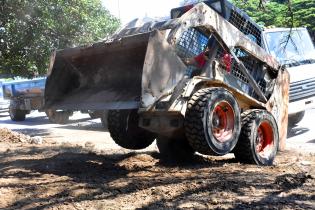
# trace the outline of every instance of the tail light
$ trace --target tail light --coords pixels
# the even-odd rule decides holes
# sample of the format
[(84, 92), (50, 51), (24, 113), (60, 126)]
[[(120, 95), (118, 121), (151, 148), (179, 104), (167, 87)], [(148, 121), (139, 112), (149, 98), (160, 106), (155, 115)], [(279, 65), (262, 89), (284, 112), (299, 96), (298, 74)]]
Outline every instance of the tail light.
[(229, 73), (231, 72), (232, 62), (232, 58), (230, 54), (226, 52), (224, 52), (223, 58), (223, 62), (227, 72)]

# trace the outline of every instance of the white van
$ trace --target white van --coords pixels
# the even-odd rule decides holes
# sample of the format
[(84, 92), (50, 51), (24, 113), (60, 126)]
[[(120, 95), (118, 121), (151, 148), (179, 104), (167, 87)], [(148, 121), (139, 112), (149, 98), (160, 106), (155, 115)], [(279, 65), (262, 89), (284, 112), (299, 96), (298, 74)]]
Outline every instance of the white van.
[(313, 43), (309, 34), (306, 28), (273, 28), (271, 29), (264, 29), (263, 34), (264, 44), (267, 51), (276, 58), (280, 63), (286, 67), (289, 72), (290, 76), (289, 115), (289, 125), (292, 126), (301, 121), (304, 116), (306, 110), (315, 107), (315, 51)]

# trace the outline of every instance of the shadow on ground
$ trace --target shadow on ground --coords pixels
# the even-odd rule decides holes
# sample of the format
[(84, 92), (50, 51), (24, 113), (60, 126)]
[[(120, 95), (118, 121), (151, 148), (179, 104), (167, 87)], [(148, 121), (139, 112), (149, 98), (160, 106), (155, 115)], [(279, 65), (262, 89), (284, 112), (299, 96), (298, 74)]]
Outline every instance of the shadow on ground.
[(157, 152), (137, 152), (114, 154), (98, 154), (89, 152), (79, 147), (56, 147), (44, 148), (28, 147), (0, 154), (0, 180), (9, 180), (5, 182), (0, 182), (0, 189), (13, 189), (17, 196), (13, 203), (8, 202), (7, 209), (44, 209), (58, 207), (65, 209), (78, 203), (85, 208), (105, 209), (109, 206), (114, 209), (137, 207), (145, 209), (207, 208), (216, 209), (228, 208), (235, 209), (261, 208), (272, 209), (286, 208), (293, 209), (297, 206), (301, 209), (312, 208), (306, 201), (315, 200), (314, 187), (311, 194), (289, 194), (290, 190), (298, 189), (311, 178), (300, 172), (293, 173), (292, 171), (277, 167), (260, 167), (249, 165), (242, 165), (229, 158), (208, 158), (196, 156), (190, 161), (173, 163), (163, 160)]
[[(87, 120), (89, 119), (80, 119), (80, 122), (79, 120), (74, 122), (75, 121), (70, 121), (68, 124), (60, 126), (64, 129), (79, 130), (83, 130), (100, 131), (108, 131), (107, 127), (104, 127), (101, 122), (90, 121)], [(88, 121), (88, 123), (83, 123), (86, 122)]]
[(315, 143), (315, 139), (311, 140), (306, 143)]
[(45, 137), (51, 135), (51, 131), (50, 133), (49, 129), (45, 129), (31, 128), (27, 128), (23, 129), (12, 129), (12, 131), (18, 132), (23, 134), (28, 135), (32, 137), (34, 136), (38, 136)]
[(23, 121), (13, 121), (10, 119), (0, 121), (5, 124), (21, 125), (25, 125), (34, 126), (45, 124), (50, 124), (50, 123), (47, 117), (43, 116), (33, 117), (29, 117), (29, 119), (26, 115), (26, 119)]
[[(100, 120), (97, 120), (93, 119), (93, 122), (90, 117), (78, 119), (71, 119), (65, 124), (54, 124), (50, 122), (46, 116), (39, 116), (37, 117), (32, 117), (28, 118), (27, 117), (25, 121), (12, 121), (11, 119), (3, 120), (0, 122), (4, 124), (17, 125), (28, 126), (31, 128), (11, 129), (18, 132), (21, 132), (28, 135), (36, 135), (37, 132), (41, 133), (41, 129), (37, 128), (37, 126), (42, 125), (44, 124), (49, 125), (50, 128), (60, 128), (76, 130), (81, 130), (102, 131), (107, 131), (107, 128), (104, 128)], [(36, 136), (42, 136), (44, 135), (40, 134)]]
[(296, 136), (301, 135), (309, 131), (309, 129), (308, 128), (300, 127), (291, 127), (293, 128), (288, 128), (287, 137), (288, 138), (294, 137)]

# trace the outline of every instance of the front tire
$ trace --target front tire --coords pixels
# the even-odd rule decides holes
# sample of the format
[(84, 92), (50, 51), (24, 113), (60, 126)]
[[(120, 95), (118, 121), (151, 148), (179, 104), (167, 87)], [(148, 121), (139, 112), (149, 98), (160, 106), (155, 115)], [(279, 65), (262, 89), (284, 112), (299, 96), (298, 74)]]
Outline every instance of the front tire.
[(224, 88), (206, 88), (198, 91), (192, 96), (188, 103), (185, 118), (185, 130), (187, 138), (193, 149), (202, 154), (209, 155), (223, 155), (228, 153), (233, 149), (237, 142), (240, 132), (240, 112), (238, 104), (232, 94)]
[(267, 111), (263, 110), (251, 110), (242, 114), (242, 127), (240, 137), (238, 142), (234, 150), (234, 154), (237, 160), (244, 163), (254, 164), (261, 165), (272, 165), (274, 159), (276, 155), (279, 145), (279, 137), (278, 128), (275, 120), (271, 113)]
[(14, 108), (10, 106), (9, 109), (9, 114), (12, 121), (24, 121), (26, 118), (27, 111), (19, 109), (14, 109)]
[(143, 149), (151, 145), (155, 138), (154, 134), (138, 126), (139, 120), (139, 116), (136, 110), (110, 110), (108, 113), (108, 129), (112, 138), (115, 142), (115, 143), (124, 148), (129, 149), (137, 150), (139, 149)]

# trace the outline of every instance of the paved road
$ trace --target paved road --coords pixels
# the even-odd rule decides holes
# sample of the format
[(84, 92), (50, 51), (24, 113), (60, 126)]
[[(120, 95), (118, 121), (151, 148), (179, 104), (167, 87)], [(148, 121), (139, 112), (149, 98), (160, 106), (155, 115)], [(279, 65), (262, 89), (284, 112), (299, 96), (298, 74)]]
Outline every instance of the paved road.
[(52, 139), (59, 143), (66, 143), (77, 144), (83, 147), (87, 143), (92, 143), (100, 150), (112, 148), (119, 148), (113, 141), (107, 131), (107, 129), (102, 126), (100, 119), (91, 119), (88, 114), (83, 114), (79, 112), (74, 113), (74, 115), (70, 117), (69, 123), (65, 125), (54, 124), (49, 121), (44, 112), (39, 112), (35, 111), (28, 115), (25, 121), (19, 122), (13, 122), (8, 115), (4, 113), (0, 114), (0, 127), (5, 127), (10, 129), (14, 131), (21, 132), (28, 135), (33, 136), (40, 136), (47, 140)]
[(305, 152), (315, 154), (315, 109), (310, 109), (312, 110), (308, 110), (305, 114), (305, 116), (303, 119), (298, 125), (294, 127), (288, 132), (287, 143), (287, 148), (290, 149), (294, 149), (301, 152)]
[[(84, 145), (88, 142), (93, 142), (98, 149), (102, 149), (104, 150), (112, 148), (119, 148), (113, 141), (107, 131), (102, 125), (100, 119), (90, 119), (89, 115), (76, 112), (70, 119), (70, 123), (66, 125), (59, 125), (50, 123), (45, 113), (33, 112), (29, 115), (27, 115), (27, 119), (22, 122), (12, 122), (7, 114), (0, 114), (0, 127), (4, 127), (33, 136), (41, 136), (47, 139), (53, 139), (58, 142), (70, 142), (73, 144)], [(296, 126), (288, 132), (287, 149), (293, 149), (303, 153), (311, 153), (315, 154), (315, 108), (306, 112), (304, 119)], [(151, 148), (155, 148), (154, 144)]]

